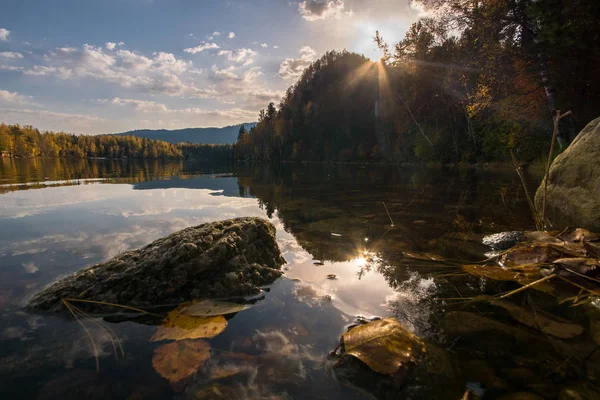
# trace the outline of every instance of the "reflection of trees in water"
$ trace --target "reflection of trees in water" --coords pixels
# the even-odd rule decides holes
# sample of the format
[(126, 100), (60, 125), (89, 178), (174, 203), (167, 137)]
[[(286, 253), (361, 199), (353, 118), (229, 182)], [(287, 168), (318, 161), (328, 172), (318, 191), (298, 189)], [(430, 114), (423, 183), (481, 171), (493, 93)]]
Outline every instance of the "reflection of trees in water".
[[(136, 183), (160, 179), (166, 179), (176, 176), (180, 179), (189, 179), (201, 174), (225, 173), (231, 171), (231, 167), (227, 164), (221, 165), (214, 165), (187, 163), (180, 160), (124, 160), (90, 159), (31, 158), (25, 159), (0, 158), (0, 177), (2, 177), (2, 184), (10, 184), (11, 186), (0, 187), (0, 193), (4, 193), (17, 190), (38, 188), (49, 186), (43, 181), (69, 181), (91, 179), (108, 179), (110, 183)], [(50, 186), (58, 186), (73, 185), (73, 182), (61, 182)], [(18, 186), (18, 184), (38, 182), (25, 186)]]
[[(505, 229), (528, 228), (525, 224), (530, 218), (524, 205), (517, 176), (510, 170), (494, 172), (469, 169), (418, 168), (414, 169), (385, 166), (371, 166), (367, 168), (358, 166), (315, 164), (261, 164), (237, 169), (240, 195), (257, 196), (259, 205), (271, 218), (276, 212), (286, 231), (294, 235), (303, 248), (319, 260), (344, 261), (356, 258), (365, 250), (381, 253), (389, 261), (401, 260), (403, 251), (454, 251), (448, 243), (461, 239), (467, 251), (474, 234)], [(381, 202), (386, 205), (394, 221), (393, 228)]]

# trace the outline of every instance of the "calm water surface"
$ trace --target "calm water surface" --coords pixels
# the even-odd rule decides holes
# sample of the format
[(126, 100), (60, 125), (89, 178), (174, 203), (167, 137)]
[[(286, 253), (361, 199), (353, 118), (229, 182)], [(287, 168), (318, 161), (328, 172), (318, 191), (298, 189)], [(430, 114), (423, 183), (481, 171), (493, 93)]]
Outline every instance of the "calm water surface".
[[(517, 392), (528, 392), (544, 398), (556, 398), (567, 387), (590, 387), (595, 371), (588, 365), (554, 362), (565, 359), (563, 352), (532, 353), (531, 344), (492, 335), (456, 337), (444, 333), (444, 313), (457, 310), (434, 298), (468, 296), (484, 291), (515, 288), (509, 283), (489, 282), (482, 278), (443, 276), (445, 265), (427, 260), (430, 254), (466, 263), (483, 259), (488, 249), (478, 243), (484, 233), (533, 227), (516, 174), (509, 169), (504, 171), (312, 165), (259, 165), (252, 167), (210, 167), (179, 162), (169, 163), (97, 160), (0, 160), (0, 395), (4, 398), (143, 398), (354, 399), (369, 398), (367, 394), (335, 380), (326, 354), (336, 347), (340, 335), (356, 316), (394, 316), (410, 329), (449, 350), (461, 369), (461, 386), (489, 399)], [(58, 278), (181, 229), (210, 221), (241, 216), (267, 217), (277, 228), (277, 241), (286, 260), (285, 274), (256, 306), (230, 317), (224, 333), (209, 341), (212, 358), (192, 376), (172, 385), (153, 368), (153, 354), (163, 343), (148, 342), (157, 327), (139, 322), (106, 322), (121, 340), (126, 358), (115, 357), (109, 333), (97, 323), (86, 322), (98, 350), (100, 370), (97, 374), (94, 351), (86, 332), (72, 319), (27, 313), (21, 307), (30, 296)], [(583, 347), (593, 333), (582, 316), (560, 311), (586, 323), (585, 339), (563, 345)], [(492, 311), (463, 305), (459, 310), (494, 316)], [(216, 376), (215, 371), (224, 371), (224, 364), (236, 371)], [(336, 274), (337, 280), (327, 279), (327, 274)]]

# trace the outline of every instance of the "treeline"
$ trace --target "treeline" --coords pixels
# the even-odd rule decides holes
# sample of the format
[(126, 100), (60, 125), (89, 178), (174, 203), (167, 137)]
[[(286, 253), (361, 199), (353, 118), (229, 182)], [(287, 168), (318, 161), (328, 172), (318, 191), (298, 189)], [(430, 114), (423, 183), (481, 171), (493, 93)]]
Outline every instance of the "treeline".
[(5, 157), (38, 157), (61, 158), (109, 158), (113, 159), (122, 158), (155, 159), (189, 159), (209, 161), (227, 161), (232, 159), (232, 146), (228, 145), (195, 144), (187, 143), (175, 144), (132, 136), (104, 135), (76, 135), (64, 133), (42, 132), (30, 126), (0, 124), (0, 156)]
[(423, 18), (409, 28), (404, 38), (394, 43), (388, 43), (377, 33), (374, 39), (382, 53), (382, 59), (375, 64), (359, 55), (346, 52), (329, 52), (308, 67), (278, 105), (271, 103), (259, 116), (259, 124), (249, 132), (241, 132), (235, 151), (236, 158), (260, 160), (377, 161), (419, 162), (423, 161), (464, 162), (507, 160), (511, 148), (523, 162), (547, 155), (556, 109), (573, 111), (573, 117), (561, 121), (560, 139), (563, 144), (573, 137), (585, 124), (600, 115), (600, 35), (596, 27), (600, 25), (600, 3), (596, 0), (505, 0), (483, 1), (459, 0), (424, 0), (437, 11), (433, 17)]

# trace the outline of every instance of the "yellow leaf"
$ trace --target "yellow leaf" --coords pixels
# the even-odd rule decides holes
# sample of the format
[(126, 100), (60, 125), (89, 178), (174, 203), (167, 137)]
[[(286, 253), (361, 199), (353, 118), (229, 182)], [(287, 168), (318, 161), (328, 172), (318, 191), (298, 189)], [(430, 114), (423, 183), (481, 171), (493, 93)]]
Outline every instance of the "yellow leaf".
[(167, 315), (162, 325), (158, 327), (156, 332), (150, 339), (151, 342), (166, 340), (177, 340), (207, 338), (213, 338), (222, 332), (227, 327), (227, 321), (223, 316), (219, 316), (207, 318), (201, 318), (184, 315), (177, 309)]
[(236, 313), (242, 311), (251, 307), (251, 305), (233, 303), (224, 301), (207, 299), (187, 306), (182, 309), (181, 313), (189, 316), (202, 317), (208, 317), (224, 315)]
[(183, 340), (162, 345), (156, 348), (152, 360), (152, 364), (155, 370), (163, 377), (173, 383), (178, 382), (196, 372), (210, 357), (210, 348), (209, 344), (203, 341)]
[(415, 335), (404, 328), (399, 322), (391, 318), (371, 322), (367, 324), (358, 326), (342, 335), (345, 353), (357, 358), (377, 373), (388, 375), (393, 375), (406, 364), (413, 362), (425, 351), (425, 344)]

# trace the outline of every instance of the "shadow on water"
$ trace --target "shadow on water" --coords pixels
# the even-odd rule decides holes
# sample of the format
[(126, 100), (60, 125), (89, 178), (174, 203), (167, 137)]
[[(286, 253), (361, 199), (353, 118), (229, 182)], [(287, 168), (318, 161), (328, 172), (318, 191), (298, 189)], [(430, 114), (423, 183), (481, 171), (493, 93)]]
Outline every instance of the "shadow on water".
[[(2, 322), (0, 328), (0, 393), (15, 398), (245, 398), (252, 399), (323, 398), (369, 398), (365, 391), (386, 397), (373, 386), (354, 389), (333, 378), (326, 354), (337, 345), (339, 335), (357, 314), (392, 316), (451, 355), (460, 386), (483, 398), (595, 398), (600, 370), (600, 356), (596, 351), (598, 311), (589, 307), (569, 307), (547, 293), (530, 289), (509, 300), (526, 310), (550, 312), (583, 332), (571, 338), (559, 338), (522, 323), (503, 308), (484, 303), (442, 301), (438, 299), (498, 294), (518, 287), (517, 283), (493, 280), (468, 274), (455, 267), (484, 259), (488, 248), (480, 244), (483, 234), (509, 230), (534, 228), (518, 178), (512, 170), (421, 168), (300, 164), (208, 167), (175, 162), (108, 160), (0, 160), (0, 220), (6, 230), (0, 236)], [(225, 331), (213, 339), (204, 339), (211, 348), (210, 358), (184, 379), (172, 384), (160, 376), (153, 360), (163, 343), (147, 342), (157, 328), (129, 321), (110, 324), (125, 345), (126, 359), (114, 360), (108, 334), (92, 324), (90, 328), (100, 350), (100, 374), (95, 374), (93, 353), (82, 329), (71, 320), (23, 313), (20, 308), (26, 298), (57, 277), (147, 243), (176, 230), (207, 221), (245, 215), (267, 216), (278, 228), (278, 242), (288, 263), (285, 275), (257, 305), (228, 319)], [(422, 387), (415, 398), (433, 398), (430, 388)]]

